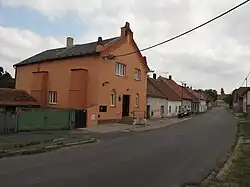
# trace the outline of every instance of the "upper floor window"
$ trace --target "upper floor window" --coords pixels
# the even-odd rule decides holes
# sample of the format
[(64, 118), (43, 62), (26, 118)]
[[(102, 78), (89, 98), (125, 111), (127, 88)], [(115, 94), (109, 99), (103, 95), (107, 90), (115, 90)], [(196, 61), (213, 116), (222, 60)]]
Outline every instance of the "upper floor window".
[(49, 91), (49, 104), (57, 104), (57, 92), (53, 91)]
[(135, 69), (134, 79), (137, 80), (141, 80), (141, 71), (139, 69)]
[(126, 74), (126, 66), (123, 64), (117, 62), (116, 64), (115, 71), (116, 75), (121, 76), (125, 76)]

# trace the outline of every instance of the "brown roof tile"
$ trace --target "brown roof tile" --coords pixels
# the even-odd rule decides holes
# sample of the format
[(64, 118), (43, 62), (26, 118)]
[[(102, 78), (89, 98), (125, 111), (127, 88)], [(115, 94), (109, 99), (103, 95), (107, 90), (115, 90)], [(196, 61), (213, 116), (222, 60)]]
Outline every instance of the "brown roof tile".
[(22, 90), (12, 89), (4, 88), (0, 88), (0, 105), (7, 105), (26, 106), (28, 105), (39, 106), (39, 105), (35, 99), (27, 92)]
[(164, 98), (166, 98), (163, 93), (159, 90), (156, 84), (156, 82), (157, 80), (150, 78), (148, 78), (147, 81), (147, 95), (151, 97)]

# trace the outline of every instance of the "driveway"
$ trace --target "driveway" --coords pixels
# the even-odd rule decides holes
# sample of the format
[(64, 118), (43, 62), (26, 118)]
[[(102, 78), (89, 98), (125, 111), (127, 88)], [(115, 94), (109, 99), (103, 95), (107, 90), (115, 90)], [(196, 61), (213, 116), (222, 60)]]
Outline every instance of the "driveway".
[(146, 187), (175, 187), (180, 186), (186, 182), (197, 182), (201, 180), (216, 166), (217, 160), (223, 157), (229, 151), (234, 139), (236, 131), (236, 121), (233, 116), (222, 108), (216, 108), (211, 111), (193, 118), (185, 122), (164, 128), (147, 132), (133, 133), (128, 133), (120, 137), (108, 139), (104, 139), (98, 143), (75, 147), (37, 155), (0, 159), (0, 186), (9, 187), (23, 186), (28, 187), (78, 187), (82, 186), (97, 187), (137, 187), (141, 186)]

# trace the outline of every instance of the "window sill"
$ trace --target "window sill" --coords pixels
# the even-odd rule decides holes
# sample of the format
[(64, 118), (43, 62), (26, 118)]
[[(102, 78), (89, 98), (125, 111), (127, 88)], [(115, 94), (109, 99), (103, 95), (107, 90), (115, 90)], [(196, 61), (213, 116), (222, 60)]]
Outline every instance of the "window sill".
[(125, 78), (125, 75), (120, 75), (116, 74), (116, 76)]
[(49, 103), (49, 105), (57, 105), (57, 103)]
[(113, 105), (110, 105), (111, 108), (115, 108), (117, 106)]
[(136, 81), (141, 81), (141, 79), (133, 79)]

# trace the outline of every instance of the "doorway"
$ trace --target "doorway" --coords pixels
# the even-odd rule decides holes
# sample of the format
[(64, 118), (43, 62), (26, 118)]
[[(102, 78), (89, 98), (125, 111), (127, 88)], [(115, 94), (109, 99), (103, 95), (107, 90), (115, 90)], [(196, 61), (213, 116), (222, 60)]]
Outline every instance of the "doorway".
[(123, 99), (122, 110), (122, 116), (129, 116), (130, 101), (130, 95), (123, 95)]
[(86, 128), (87, 118), (87, 111), (85, 110), (76, 110), (75, 115), (75, 128)]

